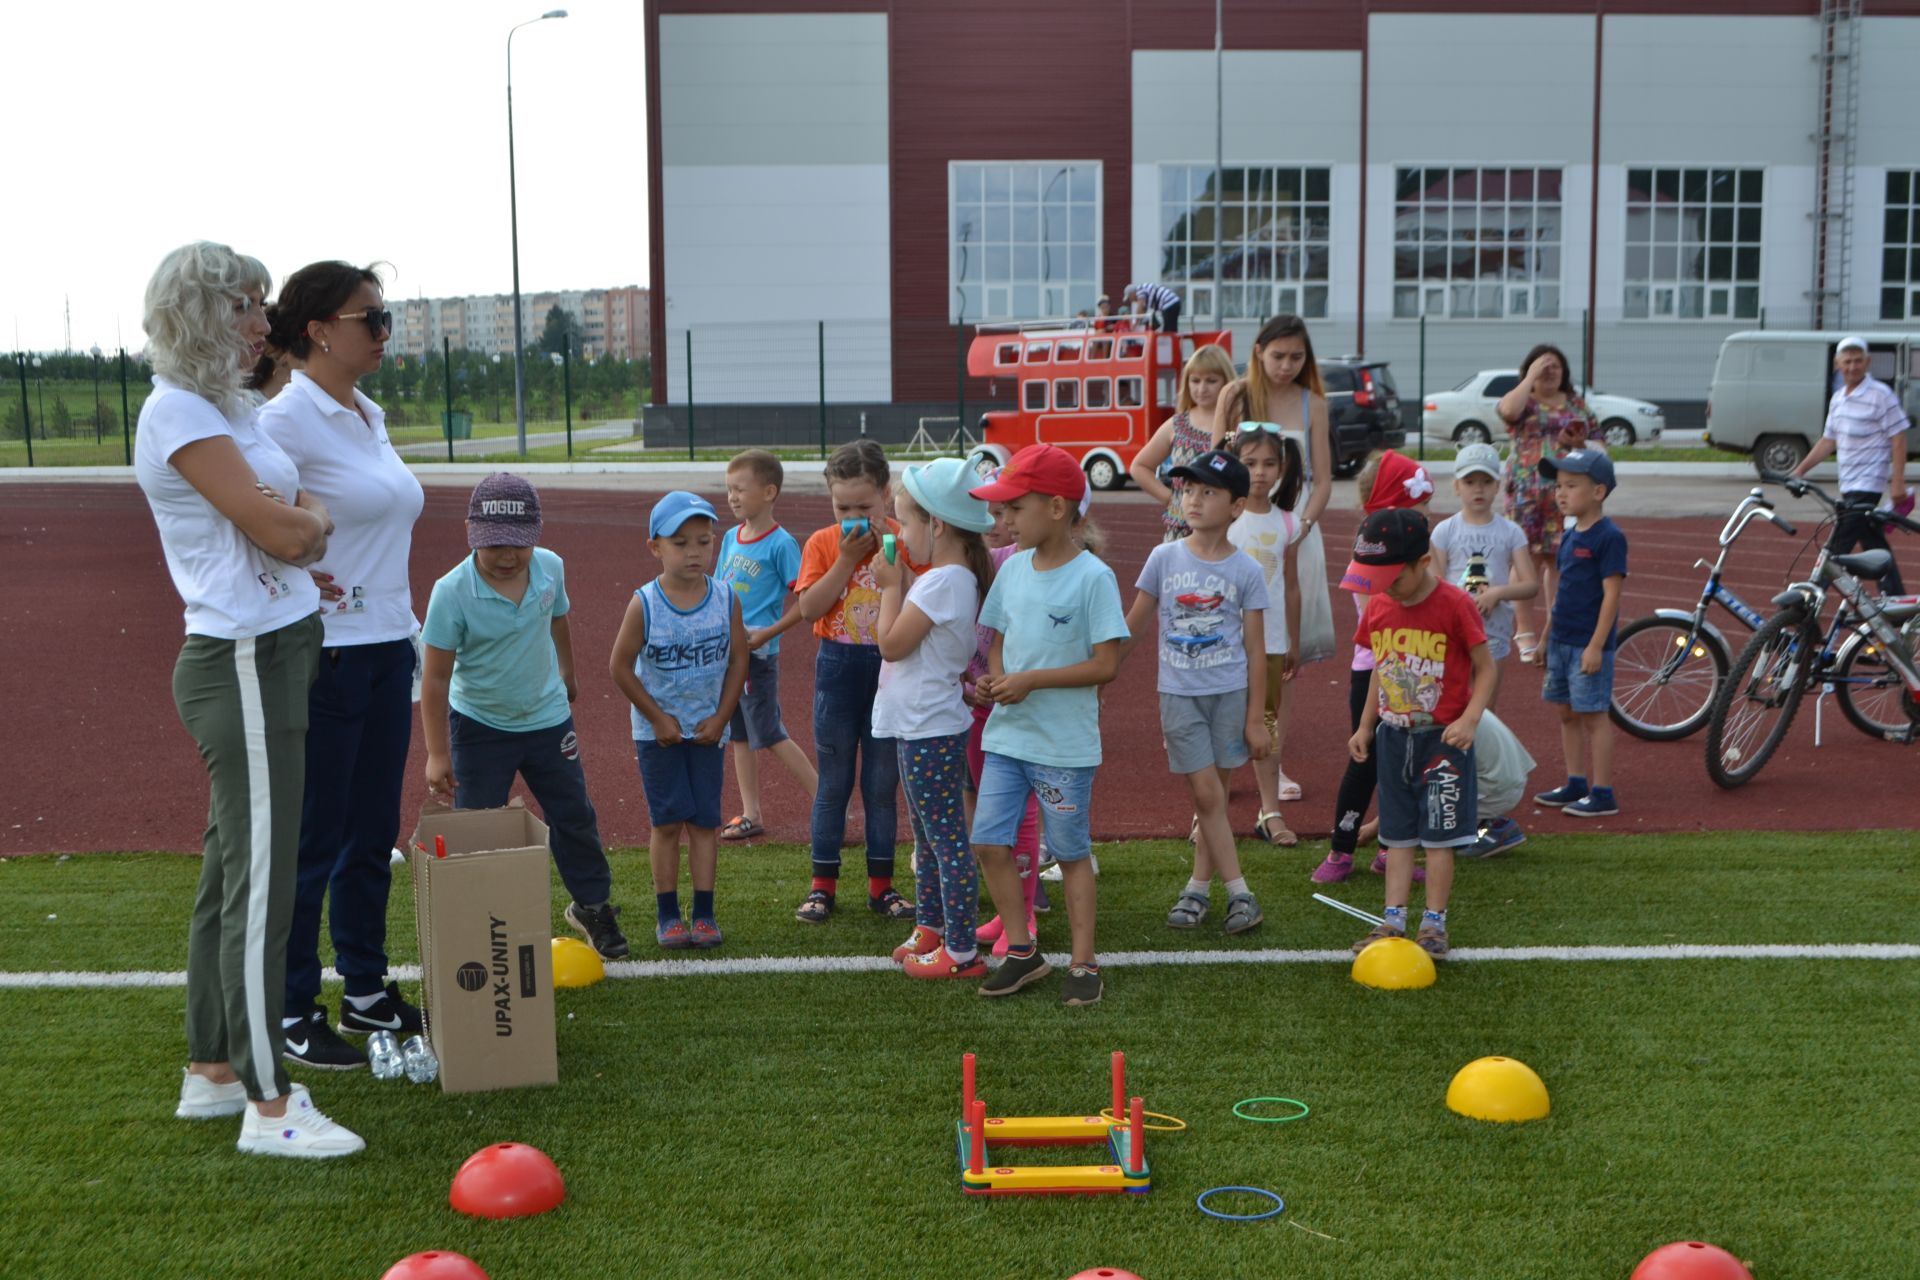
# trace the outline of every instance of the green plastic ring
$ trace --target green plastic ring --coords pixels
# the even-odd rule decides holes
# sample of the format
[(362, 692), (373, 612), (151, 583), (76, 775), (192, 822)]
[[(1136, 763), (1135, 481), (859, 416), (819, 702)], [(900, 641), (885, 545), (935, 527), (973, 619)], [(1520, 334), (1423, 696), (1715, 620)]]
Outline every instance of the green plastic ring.
[[(1232, 1112), (1236, 1117), (1250, 1121), (1264, 1123), (1284, 1123), (1306, 1118), (1310, 1113), (1310, 1108), (1303, 1102), (1294, 1099), (1281, 1097), (1256, 1097), (1243, 1100), (1233, 1105)], [(1296, 1114), (1278, 1116), (1264, 1116), (1248, 1114), (1243, 1108), (1266, 1103), (1284, 1103), (1299, 1109)]]

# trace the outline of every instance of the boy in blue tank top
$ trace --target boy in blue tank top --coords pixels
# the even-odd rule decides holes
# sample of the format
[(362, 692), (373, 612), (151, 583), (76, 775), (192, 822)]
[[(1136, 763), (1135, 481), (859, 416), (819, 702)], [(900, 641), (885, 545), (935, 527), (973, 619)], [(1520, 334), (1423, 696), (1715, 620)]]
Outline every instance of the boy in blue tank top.
[[(707, 574), (717, 546), (714, 507), (697, 495), (675, 490), (656, 503), (649, 518), (649, 547), (661, 564), (661, 574), (636, 591), (626, 610), (610, 659), (611, 675), (632, 705), (633, 736), (651, 824), (650, 859), (657, 901), (657, 941), (663, 949), (712, 948), (724, 940), (715, 919), (714, 894), (721, 792), (728, 728), (746, 679), (749, 646), (740, 607), (734, 593)], [(691, 926), (682, 919), (677, 886), (683, 833), (694, 892)]]

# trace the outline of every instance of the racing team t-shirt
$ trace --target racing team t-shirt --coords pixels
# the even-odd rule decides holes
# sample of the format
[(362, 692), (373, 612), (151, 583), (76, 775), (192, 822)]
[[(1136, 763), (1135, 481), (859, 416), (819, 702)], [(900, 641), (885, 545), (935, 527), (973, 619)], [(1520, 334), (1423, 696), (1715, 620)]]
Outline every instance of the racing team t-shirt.
[(1384, 592), (1371, 596), (1355, 637), (1355, 644), (1368, 650), (1375, 662), (1379, 681), (1378, 709), (1381, 721), (1404, 729), (1451, 724), (1472, 700), (1471, 649), (1486, 639), (1478, 609), (1471, 597), (1458, 588), (1442, 581), (1418, 605), (1402, 605)]

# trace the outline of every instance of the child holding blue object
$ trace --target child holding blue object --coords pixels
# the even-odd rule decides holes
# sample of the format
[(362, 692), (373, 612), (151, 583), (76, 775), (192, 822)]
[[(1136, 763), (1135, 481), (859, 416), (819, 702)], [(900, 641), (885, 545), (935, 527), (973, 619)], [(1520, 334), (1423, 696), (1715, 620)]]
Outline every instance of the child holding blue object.
[(623, 959), (630, 951), (609, 898), (611, 874), (587, 791), (570, 704), (577, 697), (563, 563), (557, 554), (538, 545), (543, 525), (539, 495), (530, 481), (507, 472), (482, 478), (471, 494), (466, 528), (471, 554), (434, 584), (421, 635), (424, 648), (421, 705), (428, 791), (460, 808), (492, 808), (506, 804), (516, 773), (524, 780), (545, 815), (553, 860), (572, 899), (565, 916), (604, 959)]
[(1094, 949), (1096, 880), (1091, 862), (1089, 804), (1094, 771), (1101, 762), (1098, 688), (1114, 679), (1128, 630), (1114, 573), (1105, 563), (1073, 542), (1073, 526), (1087, 482), (1077, 462), (1056, 446), (1034, 445), (1014, 455), (995, 482), (970, 491), (975, 498), (1006, 503), (1021, 550), (1001, 566), (981, 612), (980, 623), (998, 632), (989, 650), (989, 673), (976, 684), (977, 695), (994, 704), (983, 736), (984, 760), (973, 827), (974, 847), (1010, 943), (1004, 963), (978, 990), (982, 996), (1009, 996), (1051, 972), (1027, 926), (1012, 848), (1030, 796), (1038, 795), (1045, 843), (1061, 868), (1072, 939), (1071, 963), (1061, 1002), (1075, 1006), (1095, 1003), (1104, 993)]
[[(994, 525), (986, 503), (967, 493), (977, 478), (961, 459), (949, 458), (907, 469), (894, 493), (900, 529), (895, 554), (878, 556), (871, 565), (882, 595), (876, 636), (883, 661), (872, 716), (874, 736), (898, 740), (899, 767), (917, 847), (923, 851), (917, 874), (916, 925), (910, 937), (892, 953), (909, 977), (927, 979), (986, 977), (975, 934), (979, 875), (968, 838), (964, 797), (968, 778), (967, 741), (973, 717), (962, 696), (961, 680), (976, 646), (975, 619), (994, 572), (982, 534)], [(906, 559), (929, 565), (907, 587)]]
[(1587, 446), (1557, 459), (1542, 458), (1540, 474), (1556, 482), (1557, 507), (1575, 523), (1560, 539), (1557, 562), (1560, 585), (1553, 604), (1543, 699), (1558, 706), (1568, 777), (1563, 786), (1535, 795), (1534, 801), (1577, 817), (1603, 817), (1619, 813), (1611, 785), (1613, 741), (1609, 712), (1613, 682), (1617, 616), (1627, 568), (1627, 539), (1604, 513), (1604, 503), (1615, 487), (1614, 465), (1604, 452)]
[[(656, 503), (649, 517), (649, 547), (662, 566), (662, 574), (633, 593), (609, 660), (613, 679), (632, 704), (632, 730), (651, 823), (650, 858), (657, 903), (656, 941), (663, 949), (712, 948), (724, 941), (713, 912), (721, 792), (728, 727), (746, 679), (749, 650), (741, 608), (734, 594), (706, 573), (715, 548), (715, 511), (702, 497), (675, 490)], [(684, 836), (694, 892), (691, 927), (682, 919), (678, 891), (680, 848)]]

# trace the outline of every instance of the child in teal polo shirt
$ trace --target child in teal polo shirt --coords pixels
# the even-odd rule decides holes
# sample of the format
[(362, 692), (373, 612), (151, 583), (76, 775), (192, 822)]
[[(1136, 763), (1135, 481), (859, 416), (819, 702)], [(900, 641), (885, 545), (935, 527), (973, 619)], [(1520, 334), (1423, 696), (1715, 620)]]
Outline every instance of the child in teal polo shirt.
[(506, 804), (516, 773), (523, 779), (544, 813), (559, 874), (572, 899), (565, 918), (606, 959), (624, 958), (630, 951), (610, 902), (611, 874), (585, 784), (578, 739), (568, 705), (577, 697), (562, 559), (538, 544), (542, 523), (539, 494), (525, 478), (497, 472), (481, 480), (470, 497), (467, 530), (471, 554), (434, 584), (422, 632), (425, 653), (421, 699), (428, 792), (461, 808), (491, 808)]

